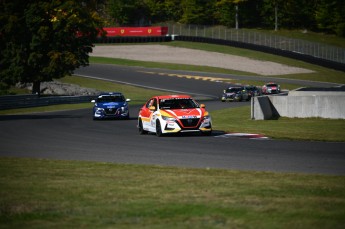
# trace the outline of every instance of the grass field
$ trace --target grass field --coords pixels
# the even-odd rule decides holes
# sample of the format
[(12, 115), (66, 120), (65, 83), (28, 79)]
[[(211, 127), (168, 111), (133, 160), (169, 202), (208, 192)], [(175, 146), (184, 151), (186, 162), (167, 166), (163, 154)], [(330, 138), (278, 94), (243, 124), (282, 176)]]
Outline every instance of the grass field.
[(340, 229), (345, 223), (345, 207), (344, 176), (331, 176), (238, 171), (207, 169), (189, 169), (169, 167), (134, 165), (121, 165), (106, 163), (9, 158), (0, 158), (0, 228), (160, 228), (164, 229), (175, 228), (266, 228), (305, 228)]

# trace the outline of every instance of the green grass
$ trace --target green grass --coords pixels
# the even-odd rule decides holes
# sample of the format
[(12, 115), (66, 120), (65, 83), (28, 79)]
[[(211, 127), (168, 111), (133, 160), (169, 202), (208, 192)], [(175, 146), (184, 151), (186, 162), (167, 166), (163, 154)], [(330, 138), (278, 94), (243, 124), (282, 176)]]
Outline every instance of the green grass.
[(173, 228), (301, 228), (342, 228), (345, 223), (345, 194), (344, 190), (345, 176), (312, 175), (264, 172), (254, 172), (208, 169), (189, 169), (170, 167), (135, 165), (121, 165), (105, 163), (9, 158), (0, 158), (0, 228), (162, 228), (166, 229)]
[(249, 105), (244, 107), (225, 109), (211, 112), (213, 123), (213, 128), (223, 130), (227, 132), (239, 132), (263, 134), (263, 135), (277, 139), (303, 140), (345, 142), (345, 120), (341, 119), (302, 118), (291, 118), (281, 117), (277, 120), (250, 120), (250, 109)]
[(147, 89), (124, 84), (114, 83), (107, 81), (99, 80), (90, 78), (86, 78), (75, 76), (67, 76), (59, 80), (62, 81), (60, 82), (79, 85), (86, 88), (93, 88), (102, 91), (111, 91), (113, 92), (118, 91), (123, 93), (126, 97), (132, 99), (131, 104), (142, 104), (148, 100), (151, 97), (158, 94), (169, 94), (169, 93), (165, 91), (153, 90), (149, 90)]
[(254, 29), (254, 31), (267, 33), (281, 36), (286, 37), (298, 39), (325, 44), (338, 47), (345, 48), (345, 38), (340, 37), (335, 35), (322, 33), (318, 33), (310, 31), (300, 30), (293, 30), (281, 29), (277, 31), (271, 30), (258, 30)]

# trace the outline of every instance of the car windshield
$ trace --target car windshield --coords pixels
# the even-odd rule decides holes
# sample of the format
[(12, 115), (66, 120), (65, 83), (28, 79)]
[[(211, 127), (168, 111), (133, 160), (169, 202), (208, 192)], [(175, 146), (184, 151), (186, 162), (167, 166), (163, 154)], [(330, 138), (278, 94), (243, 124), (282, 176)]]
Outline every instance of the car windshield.
[(275, 84), (267, 84), (268, 87), (277, 87), (279, 85)]
[(234, 93), (238, 92), (242, 90), (241, 88), (228, 88), (228, 90), (227, 88), (225, 92), (228, 93)]
[(199, 107), (197, 103), (192, 99), (161, 99), (159, 103), (160, 110), (161, 109), (188, 109), (197, 108)]
[(250, 87), (246, 87), (247, 90), (252, 91), (253, 91), (258, 89), (254, 86)]
[(114, 96), (114, 95), (110, 96), (101, 96), (97, 98), (97, 102), (99, 103), (112, 102), (124, 102), (125, 100), (124, 96), (118, 95)]

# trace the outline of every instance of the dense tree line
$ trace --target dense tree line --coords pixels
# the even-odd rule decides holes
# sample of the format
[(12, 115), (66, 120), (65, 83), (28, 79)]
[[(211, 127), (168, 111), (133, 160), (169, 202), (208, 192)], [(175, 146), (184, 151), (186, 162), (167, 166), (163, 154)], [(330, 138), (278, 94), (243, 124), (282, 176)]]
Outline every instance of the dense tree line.
[(103, 18), (97, 9), (102, 0), (85, 0), (81, 1), (75, 0), (0, 0), (0, 90), (4, 91), (10, 86), (18, 82), (27, 83), (33, 83), (33, 93), (40, 93), (40, 82), (50, 81), (54, 78), (60, 78), (70, 74), (78, 67), (87, 65), (89, 58), (88, 53), (92, 51), (92, 47), (95, 39), (99, 33), (99, 28), (103, 27)]
[(131, 26), (155, 24), (163, 22), (177, 22), (185, 24), (222, 25), (229, 27), (235, 27), (237, 19), (240, 28), (270, 28), (305, 29), (333, 33), (345, 37), (345, 0), (107, 0), (105, 8), (108, 25), (127, 26)]

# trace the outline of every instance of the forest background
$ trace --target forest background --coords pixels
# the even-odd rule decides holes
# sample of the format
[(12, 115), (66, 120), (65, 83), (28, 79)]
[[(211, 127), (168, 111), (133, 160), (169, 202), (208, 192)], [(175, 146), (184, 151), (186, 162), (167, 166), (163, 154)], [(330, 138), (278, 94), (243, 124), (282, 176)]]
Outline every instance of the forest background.
[(276, 29), (280, 28), (291, 29), (304, 29), (316, 32), (321, 32), (335, 34), (345, 38), (345, 0), (105, 0), (103, 6), (103, 10), (106, 20), (106, 26), (141, 26), (152, 25), (164, 22), (175, 22), (183, 24), (214, 25), (222, 25), (233, 28), (251, 28)]

